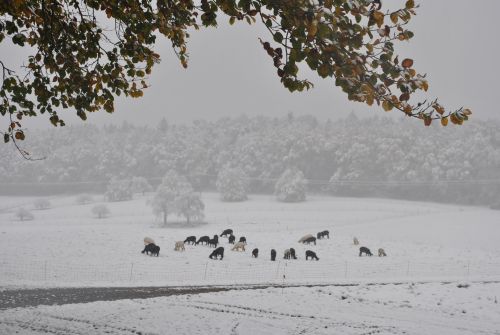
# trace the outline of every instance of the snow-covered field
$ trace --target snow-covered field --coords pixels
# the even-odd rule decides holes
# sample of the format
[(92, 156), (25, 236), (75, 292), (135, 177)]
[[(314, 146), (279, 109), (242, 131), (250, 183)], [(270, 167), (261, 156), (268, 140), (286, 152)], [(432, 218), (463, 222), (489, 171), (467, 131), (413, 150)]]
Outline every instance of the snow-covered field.
[[(47, 210), (32, 210), (36, 220), (20, 222), (15, 217), (16, 203), (32, 209), (32, 198), (0, 198), (1, 204), (8, 204), (7, 208), (0, 212), (0, 286), (55, 286), (162, 285), (284, 283), (392, 282), (403, 280), (451, 280), (456, 279), (483, 280), (500, 279), (500, 248), (500, 212), (483, 208), (377, 199), (310, 197), (307, 202), (296, 204), (278, 203), (270, 196), (252, 196), (249, 201), (240, 203), (226, 203), (219, 201), (217, 194), (203, 194), (207, 224), (194, 227), (177, 226), (163, 229), (152, 215), (147, 196), (124, 202), (107, 203), (112, 215), (105, 219), (95, 219), (90, 210), (95, 204), (75, 205), (75, 197), (51, 197), (52, 208)], [(205, 246), (187, 246), (185, 252), (174, 252), (174, 242), (192, 235), (198, 236), (220, 234), (224, 228), (233, 228), (237, 237), (245, 236), (248, 242), (247, 251), (242, 253), (230, 251), (226, 239), (221, 239), (226, 252), (223, 262), (207, 259), (212, 249)], [(296, 242), (306, 233), (314, 234), (327, 228), (332, 233), (331, 240), (320, 240), (317, 245), (305, 246)], [(380, 246), (388, 253), (388, 257), (358, 257), (358, 247), (351, 242), (354, 235), (375, 253)], [(145, 235), (154, 238), (161, 248), (160, 257), (149, 257), (140, 253)], [(295, 261), (282, 260), (283, 250), (291, 247), (296, 248), (299, 259)], [(315, 250), (321, 261), (304, 261), (306, 249)], [(269, 261), (271, 247), (279, 251), (276, 263)], [(258, 260), (251, 257), (252, 248), (259, 248), (260, 254)]]
[(456, 335), (500, 334), (500, 307), (498, 303), (500, 284), (474, 284), (467, 286), (453, 284), (428, 283), (424, 284), (376, 285), (311, 287), (231, 291), (215, 293), (157, 298), (144, 300), (127, 300), (58, 306), (42, 306), (34, 308), (22, 308), (0, 311), (0, 333), (5, 334), (127, 334), (237, 334), (260, 335), (319, 334), (398, 334), (418, 335), (423, 334)]
[[(145, 196), (127, 202), (107, 203), (112, 215), (105, 219), (94, 219), (90, 210), (95, 204), (75, 205), (75, 197), (51, 197), (52, 209), (32, 210), (36, 220), (21, 222), (14, 218), (17, 205), (32, 209), (33, 198), (0, 198), (0, 289), (23, 287), (76, 286), (189, 285), (273, 283), (282, 284), (327, 284), (362, 283), (356, 286), (293, 287), (244, 290), (149, 299), (11, 309), (0, 311), (0, 334), (41, 334), (171, 334), (490, 334), (500, 334), (500, 261), (500, 212), (483, 208), (377, 199), (361, 199), (310, 197), (307, 202), (298, 204), (278, 203), (270, 196), (254, 196), (244, 203), (223, 203), (213, 194), (203, 194), (207, 224), (199, 226), (162, 228), (152, 215)], [(208, 260), (211, 249), (205, 246), (187, 246), (185, 252), (174, 252), (174, 242), (190, 235), (219, 235), (225, 227), (234, 229), (236, 237), (245, 236), (248, 241), (247, 252), (230, 252), (226, 239), (220, 239), (226, 248), (224, 261)], [(325, 230), (331, 231), (332, 239), (318, 241), (318, 245), (304, 246), (296, 242), (302, 235)], [(351, 244), (354, 236), (374, 252), (382, 246), (389, 257), (358, 257), (358, 247)], [(140, 253), (145, 235), (154, 238), (161, 247), (160, 257), (149, 257)], [(297, 250), (299, 260), (283, 261), (283, 250), (292, 247)], [(320, 258), (320, 262), (304, 261), (305, 249), (315, 250)], [(276, 263), (268, 260), (271, 247), (279, 251)], [(261, 251), (258, 259), (251, 258), (250, 253), (255, 246)]]

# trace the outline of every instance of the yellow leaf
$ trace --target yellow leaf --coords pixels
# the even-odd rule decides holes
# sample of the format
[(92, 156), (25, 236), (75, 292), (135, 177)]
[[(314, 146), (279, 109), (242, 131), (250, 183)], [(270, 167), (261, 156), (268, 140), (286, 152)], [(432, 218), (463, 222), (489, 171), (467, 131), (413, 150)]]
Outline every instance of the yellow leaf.
[(448, 119), (447, 117), (443, 117), (442, 119), (441, 117), (441, 125), (445, 127), (448, 125)]
[(427, 81), (423, 81), (422, 84), (422, 86), (425, 92), (426, 91), (427, 93), (429, 86), (429, 85)]
[(391, 21), (395, 24), (397, 24), (398, 20), (398, 16), (397, 13), (392, 13), (390, 16)]
[(385, 100), (384, 101), (382, 104), (383, 109), (387, 112), (391, 111), (393, 107), (391, 103), (389, 101)]
[(406, 3), (406, 9), (410, 9), (415, 7), (415, 5), (414, 0), (408, 0)]

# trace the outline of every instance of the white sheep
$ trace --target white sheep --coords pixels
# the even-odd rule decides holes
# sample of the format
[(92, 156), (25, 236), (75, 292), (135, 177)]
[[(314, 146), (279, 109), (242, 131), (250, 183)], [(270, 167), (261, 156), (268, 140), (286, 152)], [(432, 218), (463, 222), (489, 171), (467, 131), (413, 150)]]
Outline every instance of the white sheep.
[(182, 241), (177, 241), (175, 242), (175, 246), (174, 250), (177, 251), (184, 251), (185, 249), (184, 242)]
[(387, 256), (384, 249), (383, 248), (379, 248), (378, 251), (378, 255), (379, 257), (383, 257)]
[(306, 240), (313, 237), (313, 235), (309, 234), (306, 235), (300, 238), (298, 242), (301, 243), (302, 243)]
[(145, 237), (144, 240), (144, 245), (153, 244), (155, 244), (155, 241), (151, 238), (149, 237)]
[(353, 244), (355, 245), (359, 245), (359, 241), (355, 236), (353, 239)]
[(245, 251), (245, 243), (243, 242), (239, 242), (235, 243), (235, 244), (231, 250), (234, 251)]

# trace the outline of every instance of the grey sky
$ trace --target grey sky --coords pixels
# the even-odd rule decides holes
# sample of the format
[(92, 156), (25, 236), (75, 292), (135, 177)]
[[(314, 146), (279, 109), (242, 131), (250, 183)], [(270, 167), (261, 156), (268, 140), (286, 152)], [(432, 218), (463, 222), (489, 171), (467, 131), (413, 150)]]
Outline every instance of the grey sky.
[[(223, 116), (250, 115), (262, 114), (276, 116), (283, 115), (291, 111), (296, 114), (310, 113), (321, 119), (343, 117), (350, 111), (356, 111), (358, 115), (384, 115), (383, 110), (376, 108), (369, 108), (359, 103), (349, 102), (344, 94), (334, 85), (333, 80), (321, 80), (311, 73), (302, 73), (316, 84), (315, 88), (308, 92), (291, 94), (281, 85), (271, 61), (258, 41), (258, 37), (270, 38), (260, 24), (250, 26), (241, 22), (233, 27), (224, 23), (217, 29), (204, 29), (193, 32), (189, 43), (190, 63), (188, 70), (183, 69), (171, 51), (168, 40), (160, 39), (158, 50), (162, 58), (162, 63), (156, 67), (150, 79), (151, 86), (142, 99), (119, 99), (115, 113), (107, 116), (105, 112), (96, 113), (89, 118), (90, 122), (121, 122), (125, 120), (140, 124), (154, 124), (163, 117), (170, 122), (187, 122), (198, 118), (213, 119)], [(399, 55), (414, 58), (417, 71), (427, 73), (430, 84), (429, 98), (437, 96), (446, 107), (457, 108), (461, 106), (470, 107), (476, 119), (500, 118), (496, 102), (500, 76), (497, 16), (500, 11), (500, 0), (464, 1), (424, 0), (419, 2), (421, 6), (410, 27), (416, 35), (412, 41), (397, 46)], [(4, 59), (19, 57), (19, 50), (5, 49), (5, 43), (0, 58)], [(404, 0), (385, 0), (384, 6), (404, 5)], [(65, 114), (60, 115), (71, 124), (75, 123), (76, 118)], [(27, 125), (39, 125), (42, 120), (37, 120)], [(49, 126), (45, 116), (42, 124)], [(393, 111), (393, 118), (401, 117)]]

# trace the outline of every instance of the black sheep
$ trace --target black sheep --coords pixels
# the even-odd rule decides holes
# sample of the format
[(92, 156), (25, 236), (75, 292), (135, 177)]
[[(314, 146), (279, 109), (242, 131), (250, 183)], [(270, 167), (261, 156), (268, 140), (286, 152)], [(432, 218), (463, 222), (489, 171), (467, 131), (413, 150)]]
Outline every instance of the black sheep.
[(276, 259), (276, 251), (275, 249), (271, 249), (271, 261), (275, 261)]
[(203, 246), (203, 243), (208, 244), (210, 240), (211, 239), (207, 236), (203, 236), (196, 242), (196, 246), (197, 245), (201, 243)]
[(160, 247), (154, 244), (155, 243), (151, 243), (147, 245), (146, 245), (142, 253), (145, 253), (149, 255), (151, 252), (151, 256), (157, 255), (156, 256), (158, 257), (159, 255)]
[(208, 246), (213, 247), (215, 247), (216, 248), (218, 244), (218, 240), (214, 239), (212, 239), (208, 241)]
[(191, 236), (187, 237), (184, 241), (185, 244), (196, 244), (196, 236)]
[(224, 230), (220, 236), (221, 237), (226, 236), (226, 237), (232, 234), (233, 232), (233, 230), (231, 229), (228, 229)]
[(239, 242), (243, 242), (243, 243), (247, 244), (246, 239), (243, 235), (241, 238), (240, 236)]
[(316, 239), (315, 237), (311, 237), (303, 241), (303, 244), (309, 244), (314, 243), (315, 246), (316, 244)]
[(256, 249), (253, 249), (252, 253), (252, 257), (253, 257), (257, 258), (258, 256), (258, 252), (259, 252), (258, 248), (254, 248)]
[(218, 235), (214, 235), (213, 237), (213, 241), (214, 239), (218, 244)]
[(325, 238), (325, 237), (329, 239), (329, 231), (327, 230), (320, 232), (317, 233), (317, 239), (321, 239)]
[(307, 261), (309, 258), (314, 259), (317, 261), (319, 261), (319, 259), (314, 251), (308, 250), (305, 252), (306, 258)]
[(218, 259), (219, 255), (220, 256), (220, 260), (223, 260), (224, 252), (224, 247), (219, 247), (215, 249), (209, 256), (210, 259)]
[(372, 254), (370, 250), (366, 247), (360, 247), (359, 251), (360, 249), (359, 256), (361, 257), (363, 253), (368, 256), (372, 256)]
[(229, 237), (228, 241), (230, 244), (234, 244), (235, 243), (235, 239), (236, 239), (234, 235), (231, 234)]
[(295, 250), (294, 248), (290, 248), (290, 257), (293, 259), (297, 259)]

